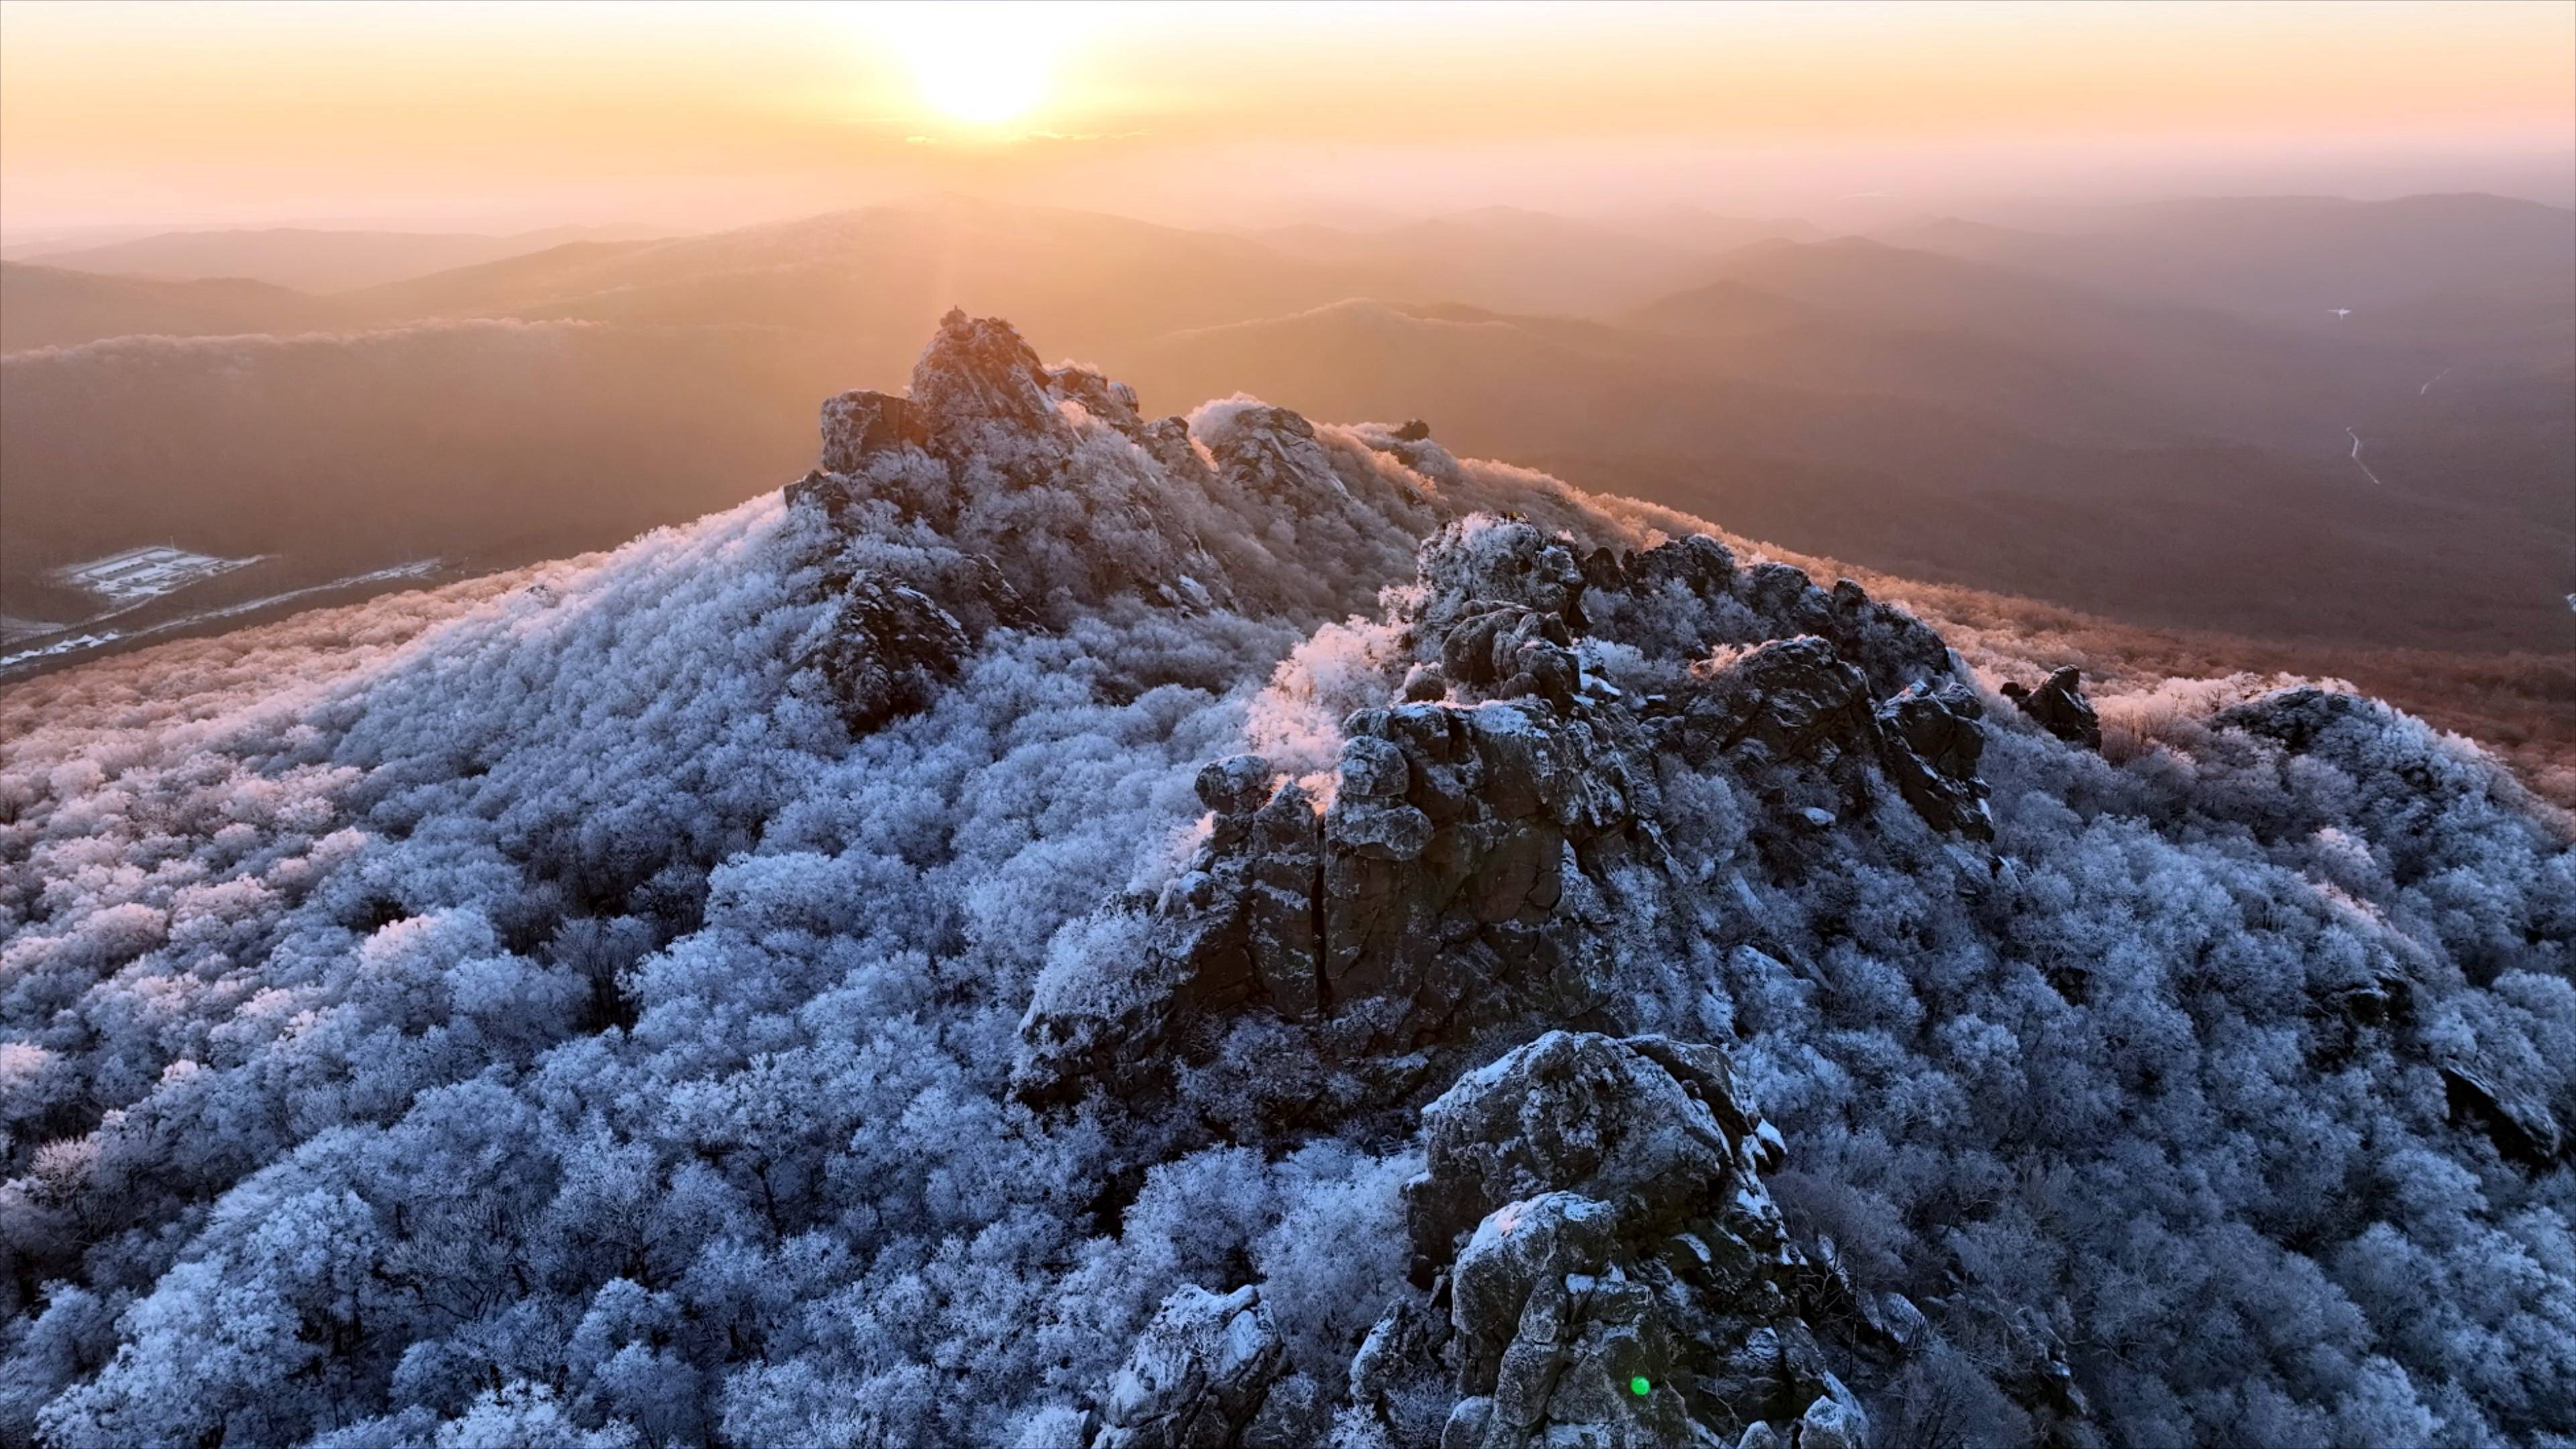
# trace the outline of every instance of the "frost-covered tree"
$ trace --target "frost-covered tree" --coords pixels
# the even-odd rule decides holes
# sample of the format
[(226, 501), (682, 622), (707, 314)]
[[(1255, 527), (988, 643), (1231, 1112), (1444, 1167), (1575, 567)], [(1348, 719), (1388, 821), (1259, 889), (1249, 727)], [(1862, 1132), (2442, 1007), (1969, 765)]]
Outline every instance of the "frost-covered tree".
[[(1131, 1344), (1177, 1287), (1259, 1284), (1307, 1423), (1326, 1433), (1358, 1347), (1408, 1273), (1403, 1186), (1423, 1165), (1408, 1116), (1253, 1141), (1246, 1101), (1283, 1072), (1255, 1029), (1181, 1076), (1168, 1115), (1096, 1096), (1040, 1109), (1011, 1093), (1031, 1008), (1105, 1016), (1154, 999), (1153, 912), (1215, 825), (1193, 785), (1207, 763), (1257, 749), (1328, 803), (1350, 713), (1403, 697), (1415, 634), (1526, 584), (1529, 539), (1633, 550), (1693, 525), (1379, 427), (1323, 428), (1239, 398), (1166, 428), (1081, 373), (978, 373), (954, 325), (924, 363), (965, 444), (896, 449), (835, 480), (840, 511), (772, 495), (597, 557), (163, 649), (18, 686), (0, 699), (1, 1439), (53, 1446), (1077, 1445)], [(2473, 747), (2377, 705), (2242, 686), (2195, 695), (2118, 763), (2051, 738), (1990, 692), (1976, 696), (1995, 840), (1975, 848), (1927, 827), (1891, 789), (1791, 860), (1776, 853), (1787, 801), (1755, 771), (1656, 763), (1668, 917), (1607, 933), (1626, 1025), (1721, 1045), (1788, 1145), (1773, 1189), (1804, 1240), (1830, 1239), (1854, 1282), (1918, 1302), (1940, 1336), (1879, 1417), (1998, 1443), (2041, 1432), (2016, 1374), (2058, 1356), (2111, 1444), (2484, 1445), (2575, 1443), (2576, 864), (2564, 830)], [(1718, 673), (1768, 636), (1767, 576), (1714, 598), (1676, 578), (1590, 596), (1581, 677), (1642, 700)], [(851, 690), (903, 666), (926, 684), (854, 727)], [(894, 589), (914, 591), (906, 657), (884, 651)]]

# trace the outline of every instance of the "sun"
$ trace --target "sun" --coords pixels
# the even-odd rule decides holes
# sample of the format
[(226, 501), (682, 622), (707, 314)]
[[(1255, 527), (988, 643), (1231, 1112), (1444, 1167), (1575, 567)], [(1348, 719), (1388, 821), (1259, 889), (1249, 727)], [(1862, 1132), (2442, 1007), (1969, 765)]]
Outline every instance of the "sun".
[(993, 125), (1022, 117), (1043, 101), (1062, 40), (1061, 28), (1045, 5), (963, 4), (890, 8), (880, 16), (886, 33), (908, 64), (923, 102), (949, 118), (977, 125)]

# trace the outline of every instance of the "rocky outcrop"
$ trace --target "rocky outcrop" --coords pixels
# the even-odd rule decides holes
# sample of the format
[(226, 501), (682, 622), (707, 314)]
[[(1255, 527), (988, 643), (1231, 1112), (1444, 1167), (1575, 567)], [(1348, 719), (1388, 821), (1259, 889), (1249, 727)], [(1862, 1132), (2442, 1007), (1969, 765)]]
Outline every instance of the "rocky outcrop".
[(1286, 1094), (1319, 1122), (1364, 1101), (1388, 1106), (1440, 1081), (1473, 1043), (1547, 1024), (1619, 1028), (1625, 1007), (1607, 987), (1618, 949), (1645, 950), (1679, 890), (1664, 843), (1662, 781), (1669, 771), (1728, 772), (1750, 783), (1806, 836), (1881, 808), (1913, 809), (1934, 829), (1978, 842), (1993, 835), (1976, 769), (1983, 745), (1977, 701), (1948, 674), (1876, 698), (1869, 673), (1826, 636), (1804, 632), (1673, 668), (1666, 692), (1632, 697), (1586, 670), (1587, 600), (1669, 589), (1739, 608), (1756, 595), (1783, 623), (1846, 624), (1888, 674), (1935, 657), (1883, 622), (1856, 587), (1828, 594), (1770, 565), (1739, 571), (1724, 544), (1698, 537), (1632, 555), (1577, 558), (1566, 544), (1527, 524), (1484, 520), (1448, 530), (1423, 549), (1416, 585), (1397, 607), (1411, 658), (1393, 703), (1349, 715), (1329, 793), (1312, 792), (1256, 755), (1219, 761), (1200, 775), (1199, 794), (1210, 813), (1206, 845), (1157, 904), (1153, 980), (1171, 984), (1112, 1023), (1031, 1013), (1014, 1079), (1028, 1101), (1062, 1101), (1096, 1083), (1127, 1090), (1214, 1045), (1247, 1012), (1286, 1023), (1312, 1069), (1337, 1081)]
[(1354, 1408), (1376, 1419), (1395, 1442), (1502, 1449), (1561, 1444), (1616, 1446), (1730, 1445), (1766, 1426), (1782, 1444), (1863, 1443), (1867, 1417), (1834, 1365), (1881, 1374), (1902, 1346), (1827, 1340), (1803, 1316), (1840, 1306), (1847, 1326), (1921, 1321), (1902, 1299), (1825, 1304), (1819, 1290), (1850, 1286), (1791, 1241), (1760, 1177), (1781, 1161), (1782, 1141), (1736, 1094), (1722, 1052), (1668, 1039), (1553, 1032), (1461, 1080), (1422, 1114), (1428, 1169), (1406, 1188), (1420, 1287), (1394, 1304), (1364, 1345), (1350, 1375)]
[(1953, 677), (1956, 667), (1944, 640), (1910, 613), (1871, 598), (1859, 583), (1843, 578), (1829, 590), (1818, 589), (1805, 571), (1784, 563), (1764, 562), (1745, 569), (1724, 542), (1697, 534), (1633, 553), (1596, 550), (1582, 561), (1583, 583), (1595, 592), (1629, 594), (1644, 600), (1685, 600), (1703, 606), (1730, 606), (1751, 624), (1751, 638), (1711, 633), (1700, 646), (1812, 635), (1826, 639), (1841, 658), (1863, 672), (1872, 695), (1883, 697), (1913, 684), (1936, 685)]
[(1485, 607), (1456, 622), (1442, 642), (1440, 664), (1443, 679), (1502, 698), (1534, 696), (1561, 707), (1569, 704), (1582, 673), (1572, 648), (1573, 641), (1563, 616), (1502, 602)]
[(921, 447), (928, 443), (927, 415), (906, 398), (872, 391), (859, 390), (842, 393), (826, 400), (821, 409), (822, 452), (819, 467), (825, 473), (854, 473), (863, 467), (872, 455), (906, 446)]
[(1262, 1432), (1258, 1422), (1284, 1361), (1283, 1343), (1254, 1285), (1221, 1295), (1185, 1285), (1170, 1295), (1133, 1345), (1128, 1360), (1111, 1381), (1099, 1411), (1102, 1425), (1090, 1441), (1091, 1449), (1290, 1449), (1288, 1440)]
[[(1315, 1131), (1422, 1132), (1427, 1171), (1405, 1191), (1414, 1272), (1347, 1368), (1292, 1364), (1255, 1286), (1174, 1292), (1095, 1400), (1091, 1449), (1312, 1443), (1334, 1403), (1406, 1445), (1855, 1445), (1868, 1434), (1860, 1397), (1931, 1330), (1911, 1303), (1856, 1287), (1827, 1242), (1794, 1242), (1762, 1182), (1785, 1148), (1737, 1092), (1720, 1049), (1632, 1032), (1638, 997), (1613, 987), (1624, 968), (1678, 952), (1675, 923), (1707, 909), (1707, 861), (1676, 861), (1664, 813), (1669, 789), (1735, 789), (1750, 815), (1744, 870), (1807, 868), (1767, 843), (1783, 835), (1820, 860), (1843, 829), (1890, 827), (1987, 840), (1981, 709), (1939, 636), (1847, 579), (1822, 589), (1804, 572), (1695, 535), (1636, 551), (1589, 550), (1524, 521), (1472, 516), (1423, 545), (1411, 584), (1387, 592), (1381, 701), (1344, 717), (1332, 769), (1302, 776), (1256, 753), (1218, 758), (1198, 772), (1204, 843), (1149, 907), (1132, 980), (1045, 996), (1023, 1020), (1012, 1091), (1040, 1108), (1086, 1097), (1183, 1149), (1210, 1136), (1281, 1143)], [(1292, 411), (1237, 401), (1182, 420), (1145, 418), (1132, 391), (1083, 367), (1046, 368), (1005, 324), (950, 315), (903, 396), (847, 393), (825, 405), (823, 465), (788, 496), (822, 521), (833, 620), (812, 659), (856, 732), (926, 706), (993, 628), (1047, 628), (1064, 600), (1221, 608), (1224, 579), (1156, 488), (1292, 517), (1378, 485), (1370, 451), (1443, 481), (1458, 467), (1417, 425), (1352, 429), (1362, 462), (1339, 472), (1323, 435)], [(865, 544), (853, 510), (947, 541), (911, 550)]]
[(997, 442), (1006, 444), (1004, 455), (1025, 450), (1028, 441), (1069, 441), (1072, 431), (1058, 410), (1053, 378), (1011, 324), (998, 318), (972, 318), (954, 308), (942, 318), (939, 332), (917, 363), (911, 380), (910, 399), (924, 421), (930, 449), (959, 461), (990, 448)]
[(1074, 365), (1046, 370), (1046, 388), (1051, 397), (1080, 406), (1086, 414), (1130, 438), (1141, 439), (1147, 426), (1139, 411), (1137, 394), (1128, 384), (1108, 378), (1094, 370)]
[(852, 580), (841, 591), (843, 602), (827, 637), (811, 657), (829, 684), (852, 734), (864, 733), (927, 706), (939, 684), (954, 677), (971, 645), (967, 630), (953, 614), (919, 590), (868, 576)]
[(1255, 404), (1232, 409), (1213, 419), (1206, 440), (1219, 475), (1259, 499), (1295, 498), (1320, 482), (1338, 490), (1341, 486), (1324, 455), (1312, 424), (1299, 414), (1284, 408)]
[(2499, 1075), (2470, 1066), (2449, 1064), (2440, 1068), (2451, 1121), (2484, 1134), (2504, 1159), (2532, 1171), (2544, 1171), (2576, 1155), (2576, 1143), (2572, 1143), (2547, 1105), (2526, 1094), (2499, 1087)]
[(2308, 750), (2329, 733), (2348, 724), (2369, 721), (2378, 707), (2370, 699), (2306, 685), (2269, 694), (2216, 713), (2212, 722), (2220, 727), (2237, 729), (2275, 741), (2294, 751)]
[(1985, 800), (1990, 791), (1976, 773), (1984, 748), (1980, 708), (1972, 693), (1955, 684), (1934, 691), (1915, 684), (1879, 705), (1875, 713), (1881, 757), (1888, 774), (1919, 814), (1936, 828), (1979, 841), (1991, 841), (1995, 830)]
[(2035, 691), (2015, 682), (2006, 682), (2000, 691), (2026, 715), (2055, 737), (2098, 753), (2102, 742), (2098, 716), (2081, 690), (2081, 671), (2072, 665), (2056, 669)]
[[(822, 524), (812, 532), (823, 594), (839, 604), (828, 641), (814, 653), (851, 728), (866, 730), (922, 706), (991, 628), (1061, 626), (1079, 606), (1126, 600), (1187, 613), (1231, 604), (1226, 570), (1207, 554), (1195, 529), (1156, 490), (1203, 500), (1216, 481), (1181, 418), (1143, 419), (1133, 390), (1085, 367), (1044, 367), (1008, 323), (952, 311), (924, 350), (905, 396), (863, 390), (839, 394), (822, 405), (820, 466), (784, 491), (791, 509)], [(1297, 476), (1273, 480), (1274, 489), (1339, 489), (1318, 449), (1288, 460)], [(1261, 427), (1314, 445), (1312, 427), (1284, 412)], [(1100, 447), (1106, 434), (1134, 447)], [(887, 529), (910, 531), (890, 547)]]
[(909, 580), (875, 569), (827, 573), (822, 587), (839, 605), (822, 639), (800, 662), (817, 668), (851, 734), (866, 733), (928, 706), (941, 686), (956, 676), (978, 641), (994, 629), (1028, 627), (1035, 616), (990, 557), (952, 557), (916, 563)]
[(1585, 1020), (1599, 1012), (1605, 945), (1621, 889), (1612, 880), (1620, 863), (1652, 858), (1653, 782), (1627, 768), (1642, 756), (1634, 728), (1611, 716), (1562, 714), (1534, 701), (1492, 701), (1474, 705), (1410, 704), (1352, 715), (1329, 809), (1253, 755), (1222, 760), (1201, 773), (1198, 790), (1213, 819), (1206, 853), (1164, 898), (1165, 944), (1184, 968), (1173, 1010), (1196, 1015), (1255, 1006), (1311, 1027), (1331, 1060), (1358, 1064), (1472, 1036), (1478, 1029), (1522, 1018)]
[(1824, 639), (1810, 635), (1762, 644), (1730, 662), (1704, 671), (1699, 687), (1672, 699), (1669, 713), (1659, 716), (1660, 734), (1686, 758), (1704, 766), (1732, 754), (1756, 768), (1796, 762), (1829, 770), (1848, 759), (1857, 760), (1875, 748), (1876, 724), (1865, 678)]

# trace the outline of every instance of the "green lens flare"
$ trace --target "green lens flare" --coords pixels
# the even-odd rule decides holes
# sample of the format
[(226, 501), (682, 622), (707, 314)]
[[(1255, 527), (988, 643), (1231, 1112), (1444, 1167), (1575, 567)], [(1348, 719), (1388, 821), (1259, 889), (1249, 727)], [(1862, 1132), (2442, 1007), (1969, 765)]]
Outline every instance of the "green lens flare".
[(1629, 1386), (1632, 1393), (1637, 1396), (1646, 1396), (1651, 1392), (1652, 1386), (1651, 1382), (1644, 1376), (1635, 1376), (1630, 1379)]

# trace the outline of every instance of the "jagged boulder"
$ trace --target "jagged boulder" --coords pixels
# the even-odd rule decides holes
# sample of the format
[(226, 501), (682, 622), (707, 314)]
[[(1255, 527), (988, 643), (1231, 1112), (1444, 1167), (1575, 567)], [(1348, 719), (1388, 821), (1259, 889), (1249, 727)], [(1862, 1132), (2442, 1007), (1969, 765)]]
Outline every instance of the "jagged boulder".
[(1410, 704), (1352, 715), (1334, 807), (1325, 817), (1322, 898), (1324, 980), (1328, 1003), (1379, 1002), (1362, 1036), (1369, 1044), (1404, 1047), (1456, 1040), (1527, 1011), (1580, 1020), (1599, 1008), (1603, 934), (1617, 890), (1611, 866), (1649, 848), (1649, 837), (1629, 833), (1652, 812), (1655, 796), (1633, 733), (1613, 717), (1563, 713), (1533, 700), (1468, 705)]
[(2035, 691), (2012, 681), (2005, 683), (2000, 691), (2026, 715), (2052, 735), (2071, 744), (2099, 752), (2102, 740), (2098, 716), (2081, 689), (2081, 670), (2068, 665), (2055, 670)]
[(1426, 1440), (1423, 1397), (1434, 1382), (1454, 1396), (1438, 1430), (1440, 1445), (1494, 1449), (1563, 1444), (1614, 1446), (1732, 1445), (1754, 1425), (1774, 1425), (1782, 1443), (1831, 1443), (1828, 1430), (1860, 1444), (1867, 1421), (1828, 1357), (1876, 1371), (1888, 1361), (1831, 1343), (1806, 1321), (1810, 1285), (1827, 1279), (1789, 1238), (1759, 1176), (1780, 1162), (1782, 1141), (1738, 1096), (1721, 1051), (1658, 1037), (1621, 1038), (1554, 1031), (1463, 1078), (1423, 1112), (1426, 1170), (1405, 1189), (1423, 1291), (1399, 1300), (1369, 1336), (1351, 1370), (1352, 1404), (1404, 1443)]
[(822, 452), (819, 467), (826, 473), (852, 474), (860, 471), (875, 454), (906, 446), (920, 447), (928, 443), (927, 415), (907, 398), (874, 391), (847, 391), (826, 400), (821, 409)]
[(842, 603), (826, 637), (809, 658), (828, 683), (852, 734), (869, 732), (891, 720), (926, 707), (941, 684), (955, 676), (972, 644), (965, 628), (951, 612), (918, 589), (869, 576), (853, 578), (842, 590)]
[(1136, 393), (1128, 383), (1111, 379), (1092, 369), (1076, 366), (1066, 366), (1045, 370), (1046, 390), (1052, 397), (1079, 405), (1088, 415), (1132, 439), (1142, 440), (1146, 424), (1140, 413)]
[(1607, 839), (1635, 821), (1644, 784), (1622, 776), (1586, 721), (1565, 719), (1539, 705), (1497, 703), (1470, 707), (1425, 704), (1362, 712), (1350, 719), (1331, 808), (1320, 814), (1294, 781), (1249, 809), (1255, 764), (1226, 761), (1201, 780), (1215, 819), (1205, 857), (1175, 886), (1165, 941), (1181, 963), (1180, 1006), (1201, 1011), (1255, 1002), (1294, 1020), (1335, 1013), (1334, 1052), (1343, 1058), (1461, 1039), (1478, 1027), (1538, 1009), (1580, 1015), (1598, 1005), (1589, 979), (1604, 887), (1568, 882), (1631, 848)]
[(1863, 670), (1874, 692), (1883, 695), (1919, 685), (1930, 691), (1958, 681), (1958, 668), (1944, 639), (1934, 630), (1906, 610), (1871, 599), (1859, 583), (1842, 578), (1827, 595), (1828, 619), (1823, 633), (1834, 642), (1839, 652)]
[(1459, 1399), (1443, 1429), (1442, 1449), (1509, 1449), (1572, 1442), (1618, 1449), (1721, 1443), (1691, 1416), (1670, 1375), (1681, 1351), (1648, 1283), (1627, 1273), (1620, 1261), (1616, 1213), (1610, 1205), (1569, 1192), (1554, 1192), (1504, 1206), (1480, 1224), (1457, 1261), (1452, 1287)]
[(1770, 561), (1755, 564), (1745, 575), (1740, 586), (1740, 594), (1747, 606), (1770, 625), (1777, 636), (1824, 635), (1831, 629), (1834, 615), (1829, 596), (1815, 585), (1806, 571), (1782, 562)]
[(1100, 1409), (1101, 1424), (1090, 1449), (1232, 1449), (1263, 1438), (1254, 1427), (1284, 1366), (1283, 1342), (1254, 1284), (1221, 1295), (1187, 1284), (1170, 1295), (1134, 1343), (1125, 1364), (1112, 1379)]
[(1734, 754), (1757, 767), (1794, 762), (1829, 767), (1874, 748), (1876, 728), (1865, 677), (1821, 637), (1809, 635), (1760, 644), (1722, 667), (1703, 673), (1700, 686), (1677, 699), (1662, 734), (1695, 763), (1706, 764), (1721, 755)]
[(1933, 827), (1980, 841), (1992, 840), (1995, 827), (1984, 800), (1990, 792), (1976, 772), (1983, 750), (1982, 713), (1974, 695), (1957, 685), (1929, 691), (1916, 684), (1880, 704), (1876, 712), (1883, 764), (1909, 803)]
[(1492, 698), (1535, 696), (1561, 706), (1569, 703), (1581, 680), (1581, 668), (1563, 615), (1513, 603), (1480, 603), (1451, 624), (1441, 642), (1440, 664), (1445, 681), (1476, 688)]
[[(1465, 1077), (1422, 1112), (1429, 1170), (1406, 1190), (1416, 1250), (1437, 1259), (1449, 1255), (1459, 1234), (1507, 1202), (1559, 1189), (1633, 1205), (1632, 1211), (1651, 1212), (1653, 1204), (1689, 1201), (1698, 1188), (1737, 1169), (1756, 1170), (1774, 1162), (1780, 1141), (1737, 1098), (1723, 1052), (1714, 1047), (1649, 1035), (1621, 1040), (1593, 1033), (1554, 1031)], [(1749, 1149), (1750, 1159), (1739, 1165), (1739, 1148)]]
[(1204, 490), (1213, 484), (1215, 476), (1207, 459), (1202, 456), (1193, 440), (1187, 420), (1179, 416), (1167, 416), (1142, 424), (1136, 436), (1139, 446), (1173, 478), (1184, 485)]
[(1289, 409), (1255, 404), (1234, 408), (1208, 421), (1205, 440), (1219, 475), (1258, 498), (1294, 502), (1320, 484), (1335, 493), (1345, 492), (1307, 419)]
[(1616, 583), (1607, 586), (1652, 590), (1674, 583), (1694, 597), (1710, 599), (1732, 595), (1738, 577), (1737, 562), (1732, 550), (1720, 541), (1706, 535), (1688, 535), (1631, 556)]
[(1462, 619), (1504, 605), (1512, 605), (1574, 625), (1580, 622), (1579, 601), (1586, 579), (1570, 547), (1539, 528), (1521, 521), (1478, 516), (1447, 526), (1422, 546), (1417, 564), (1422, 596), (1410, 619), (1433, 652)]
[(2440, 1069), (2451, 1121), (2485, 1134), (2505, 1160), (2534, 1171), (2544, 1171), (2576, 1154), (2576, 1150), (2549, 1107), (2531, 1096), (2499, 1086), (2500, 1074), (2466, 1065), (2446, 1064)]
[(957, 453), (1004, 438), (1018, 439), (1070, 437), (1040, 359), (1006, 320), (970, 317), (960, 309), (950, 309), (917, 363), (911, 378), (910, 399), (928, 425), (930, 446), (945, 453)]

